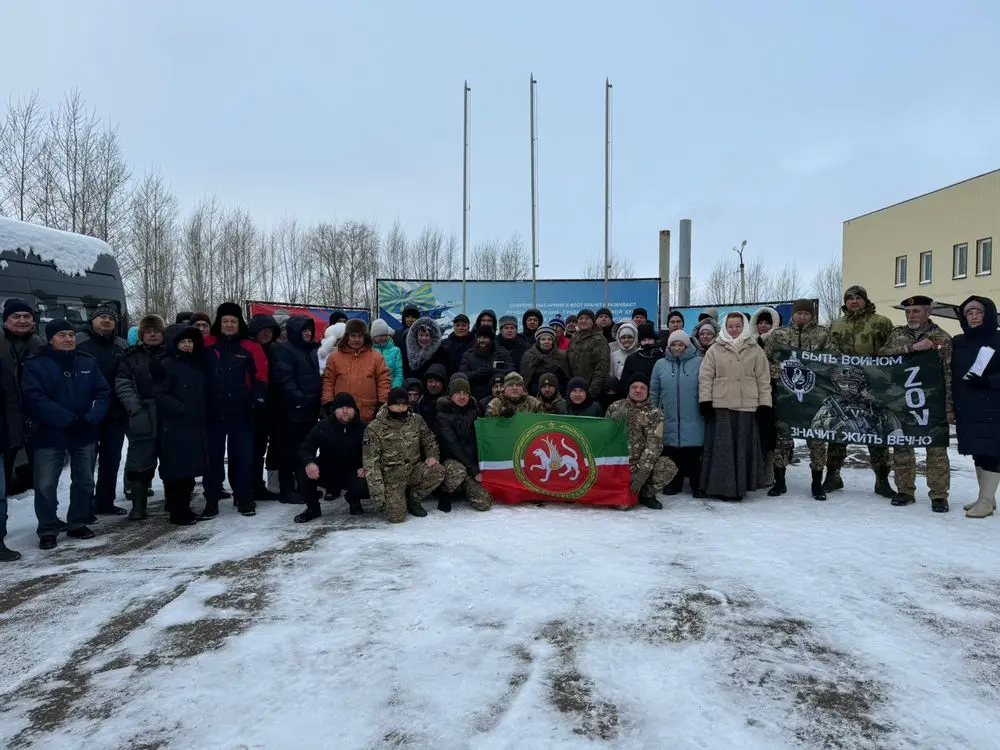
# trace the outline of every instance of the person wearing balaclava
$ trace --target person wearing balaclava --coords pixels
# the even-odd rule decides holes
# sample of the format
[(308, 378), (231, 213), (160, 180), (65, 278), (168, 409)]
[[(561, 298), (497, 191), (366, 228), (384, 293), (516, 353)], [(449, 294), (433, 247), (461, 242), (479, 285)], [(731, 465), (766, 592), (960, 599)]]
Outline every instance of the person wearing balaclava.
[(390, 389), (386, 403), (366, 429), (363, 442), (363, 467), (369, 490), (377, 511), (383, 513), (390, 523), (405, 522), (407, 513), (419, 517), (427, 516), (421, 502), (433, 493), (445, 479), (445, 471), (440, 462), (440, 450), (435, 436), (422, 417), (411, 412), (407, 392), (402, 388)]
[(663, 358), (665, 352), (659, 347), (656, 333), (653, 325), (647, 322), (637, 326), (636, 331), (638, 342), (638, 347), (626, 357), (619, 379), (619, 393), (621, 397), (626, 397), (628, 384), (634, 374), (643, 374), (652, 381), (652, 373), (657, 361)]

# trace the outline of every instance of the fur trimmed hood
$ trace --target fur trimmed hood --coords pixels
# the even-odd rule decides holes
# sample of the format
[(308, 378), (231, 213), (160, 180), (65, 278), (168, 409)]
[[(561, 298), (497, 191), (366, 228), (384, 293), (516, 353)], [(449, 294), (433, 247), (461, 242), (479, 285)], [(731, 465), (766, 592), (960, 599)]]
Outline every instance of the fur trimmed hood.
[[(428, 317), (421, 317), (413, 324), (407, 332), (406, 339), (407, 360), (411, 370), (418, 370), (438, 351), (442, 343), (442, 331), (436, 321)], [(427, 329), (431, 335), (430, 343), (426, 348), (420, 349), (417, 338), (419, 329)]]

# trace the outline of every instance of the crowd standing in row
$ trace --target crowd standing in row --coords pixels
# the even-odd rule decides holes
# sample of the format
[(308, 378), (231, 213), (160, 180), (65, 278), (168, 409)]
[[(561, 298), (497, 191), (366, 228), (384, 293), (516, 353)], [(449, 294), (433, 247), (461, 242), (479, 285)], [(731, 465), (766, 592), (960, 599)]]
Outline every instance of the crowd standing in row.
[[(421, 503), (433, 495), (445, 513), (460, 499), (483, 511), (493, 504), (479, 471), (474, 422), (524, 412), (613, 418), (628, 422), (631, 493), (646, 507), (662, 508), (656, 494), (677, 495), (687, 483), (694, 497), (736, 500), (767, 486), (772, 497), (787, 493), (786, 470), (793, 461), (788, 426), (777, 420), (772, 402), (781, 348), (872, 355), (936, 349), (944, 364), (948, 421), (957, 425), (959, 451), (974, 456), (980, 492), (965, 508), (974, 519), (993, 515), (1000, 465), (1000, 356), (977, 376), (970, 371), (982, 347), (1000, 348), (995, 304), (985, 297), (971, 297), (959, 308), (963, 333), (953, 340), (929, 319), (932, 301), (921, 296), (904, 301), (908, 325), (895, 327), (876, 312), (863, 287), (853, 286), (844, 294), (844, 314), (828, 329), (818, 324), (811, 300), (797, 300), (787, 326), (771, 307), (753, 314), (704, 312), (688, 334), (682, 313), (672, 311), (660, 336), (640, 308), (618, 325), (607, 308), (546, 320), (538, 310), (528, 310), (520, 320), (484, 309), (473, 322), (458, 314), (446, 338), (437, 321), (408, 307), (399, 330), (334, 313), (322, 342), (316, 340), (314, 321), (295, 315), (282, 327), (268, 314), (245, 321), (240, 305), (225, 302), (214, 314), (181, 313), (169, 328), (158, 315), (144, 315), (126, 343), (117, 336), (118, 309), (109, 303), (94, 310), (89, 331), (78, 336), (67, 320), (48, 321), (43, 339), (35, 333), (36, 312), (22, 300), (6, 300), (0, 349), (5, 480), (12, 495), (33, 484), (40, 548), (55, 548), (59, 533), (85, 540), (101, 514), (145, 520), (153, 478), (158, 469), (171, 522), (183, 526), (218, 516), (227, 472), (234, 506), (248, 517), (264, 499), (306, 505), (294, 521), (304, 523), (321, 516), (320, 498), (344, 495), (351, 514), (361, 514), (366, 497), (392, 522), (427, 514)], [(901, 506), (915, 502), (916, 459), (913, 448), (871, 448), (876, 493)], [(818, 500), (841, 488), (846, 445), (808, 440), (812, 495)], [(927, 475), (933, 511), (947, 512), (950, 470), (946, 448), (928, 448)], [(57, 517), (57, 485), (67, 455), (72, 483), (66, 521)], [(7, 494), (1, 491), (0, 561), (21, 557), (5, 546)], [(131, 511), (114, 505), (125, 436), (125, 487)], [(200, 476), (206, 505), (198, 515), (189, 506)], [(897, 489), (888, 484), (894, 467)]]

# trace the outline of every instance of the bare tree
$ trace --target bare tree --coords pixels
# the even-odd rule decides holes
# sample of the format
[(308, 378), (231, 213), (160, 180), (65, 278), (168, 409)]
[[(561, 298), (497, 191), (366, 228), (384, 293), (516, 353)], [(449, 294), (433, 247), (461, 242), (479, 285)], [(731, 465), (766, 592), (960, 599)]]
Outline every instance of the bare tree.
[(29, 221), (35, 218), (36, 204), (35, 195), (43, 138), (43, 116), (42, 107), (36, 91), (27, 99), (9, 103), (5, 118), (0, 124), (0, 214), (5, 214), (23, 221)]
[(129, 221), (129, 241), (119, 254), (123, 277), (134, 309), (141, 314), (153, 312), (167, 316), (175, 313), (178, 299), (176, 293), (178, 268), (176, 223), (177, 215), (177, 201), (158, 173), (152, 170), (146, 174), (132, 197)]
[(472, 253), (469, 278), (484, 280), (523, 280), (531, 276), (531, 260), (520, 233), (515, 232), (506, 240), (491, 240), (481, 243), (475, 247)]
[(309, 282), (311, 271), (309, 259), (305, 252), (302, 233), (295, 217), (286, 217), (271, 232), (271, 240), (274, 245), (274, 270), (276, 277), (276, 295), (281, 301), (292, 303), (305, 301), (310, 290)]
[(842, 266), (840, 260), (834, 257), (824, 266), (819, 269), (813, 279), (812, 288), (812, 294), (819, 300), (820, 314), (821, 321), (828, 324), (839, 317), (841, 312), (843, 283)]
[(258, 231), (251, 216), (245, 209), (237, 208), (226, 213), (222, 223), (217, 255), (216, 286), (218, 290), (218, 300), (240, 303), (252, 296), (256, 273), (255, 262), (259, 256), (254, 252), (258, 245)]
[(383, 276), (392, 279), (405, 279), (409, 277), (410, 261), (408, 250), (408, 240), (399, 220), (396, 219), (382, 243), (382, 249), (380, 267), (380, 271)]
[(414, 276), (419, 279), (435, 280), (439, 278), (439, 267), (444, 245), (444, 236), (442, 230), (436, 226), (426, 225), (411, 246), (409, 255), (410, 263)]
[(376, 225), (349, 220), (339, 227), (330, 223), (322, 222), (311, 229), (306, 238), (307, 251), (318, 275), (313, 284), (312, 298), (324, 304), (370, 308), (374, 306), (378, 256), (381, 242)]
[(127, 188), (132, 173), (122, 154), (117, 128), (110, 126), (99, 135), (96, 143), (93, 182), (88, 189), (94, 193), (95, 219), (90, 233), (106, 241), (114, 248), (121, 244), (126, 226), (129, 203)]
[(85, 104), (79, 92), (75, 90), (66, 96), (58, 111), (50, 116), (50, 131), (48, 145), (51, 150), (51, 156), (59, 202), (58, 208), (60, 228), (83, 234), (90, 234), (94, 229), (99, 211), (94, 192), (99, 133), (96, 115), (85, 111)]
[(799, 299), (802, 295), (803, 289), (803, 282), (796, 263), (786, 264), (778, 274), (767, 274), (770, 278), (767, 298), (774, 301), (783, 301)]
[(222, 213), (214, 197), (203, 200), (186, 219), (181, 230), (180, 254), (185, 273), (181, 284), (187, 305), (191, 310), (212, 313), (217, 299), (216, 278), (222, 271), (219, 266), (219, 248), (221, 240)]
[[(612, 252), (609, 258), (608, 279), (626, 279), (635, 277), (632, 263), (630, 259), (622, 255)], [(601, 279), (605, 277), (603, 253), (600, 257), (591, 257), (587, 262), (584, 269), (584, 279)]]

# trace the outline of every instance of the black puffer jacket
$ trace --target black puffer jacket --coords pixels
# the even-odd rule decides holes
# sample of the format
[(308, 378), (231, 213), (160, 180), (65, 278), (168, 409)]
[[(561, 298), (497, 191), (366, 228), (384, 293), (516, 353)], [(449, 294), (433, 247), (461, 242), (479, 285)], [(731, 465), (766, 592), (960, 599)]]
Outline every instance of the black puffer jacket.
[(92, 356), (96, 359), (112, 393), (111, 404), (105, 419), (122, 421), (125, 417), (125, 410), (114, 393), (115, 385), (115, 379), (121, 358), (129, 348), (127, 342), (113, 332), (109, 335), (102, 335), (92, 330), (78, 335), (78, 342), (77, 349)]
[(510, 356), (515, 370), (520, 371), (523, 358), (528, 350), (528, 345), (519, 333), (514, 339), (506, 339), (501, 336), (497, 337), (496, 342), (497, 346), (506, 350)]
[(311, 317), (295, 314), (286, 323), (287, 340), (279, 343), (272, 348), (270, 356), (272, 369), (270, 380), (276, 404), (276, 416), (279, 421), (295, 424), (313, 424), (319, 417), (322, 386), (322, 378), (318, 366), (318, 343), (314, 339), (306, 343), (301, 336), (304, 329), (312, 329), (315, 335), (315, 324)]
[(494, 375), (502, 375), (514, 369), (514, 364), (509, 353), (492, 342), (487, 349), (481, 349), (477, 346), (470, 349), (463, 355), (461, 371), (468, 376), (473, 397), (477, 400), (485, 398), (492, 395), (492, 379)]
[[(184, 327), (171, 338), (167, 346), (167, 354), (160, 360), (159, 369), (161, 375), (154, 384), (154, 398), (159, 419), (159, 446), (158, 453), (160, 478), (166, 480), (203, 476), (207, 469), (207, 403), (205, 387), (205, 368), (204, 345), (201, 333), (195, 327)], [(190, 338), (194, 343), (194, 350), (190, 353), (181, 352), (177, 347), (178, 339)]]
[[(360, 418), (355, 401), (350, 394), (340, 393), (332, 400), (328, 416), (312, 428), (299, 447), (299, 462), (302, 467), (309, 463), (314, 462), (320, 467), (321, 480), (345, 474), (356, 474), (357, 470), (362, 468), (363, 439), (366, 425)], [(345, 426), (336, 419), (334, 412), (338, 406), (353, 406), (355, 410), (355, 418)]]
[(127, 432), (129, 443), (125, 467), (127, 471), (143, 471), (155, 465), (158, 430), (158, 417), (155, 399), (155, 384), (163, 375), (162, 362), (167, 353), (163, 345), (151, 346), (140, 344), (128, 349), (121, 358), (115, 379), (114, 390), (127, 415)]
[(558, 391), (563, 394), (570, 377), (568, 360), (564, 352), (554, 348), (544, 353), (536, 343), (523, 355), (520, 372), (524, 378), (526, 387), (530, 395), (538, 396), (539, 381), (542, 375), (549, 373), (554, 374), (558, 381)]
[(472, 398), (465, 407), (459, 407), (449, 398), (443, 397), (436, 400), (437, 416), (435, 432), (440, 447), (442, 460), (450, 458), (456, 460), (464, 466), (469, 476), (474, 477), (479, 473), (479, 468), (475, 427), (475, 422), (479, 414), (478, 404)]
[[(956, 429), (959, 452), (965, 455), (989, 457), (1000, 457), (1000, 333), (997, 329), (998, 323), (996, 305), (991, 299), (974, 295), (961, 304), (960, 311), (972, 300), (980, 302), (985, 308), (984, 324), (976, 328), (969, 327), (963, 315), (958, 315), (964, 333), (954, 336), (952, 344), (952, 388), (956, 417)], [(966, 380), (965, 376), (969, 371), (983, 346), (992, 347), (997, 353), (993, 355), (981, 378)]]

